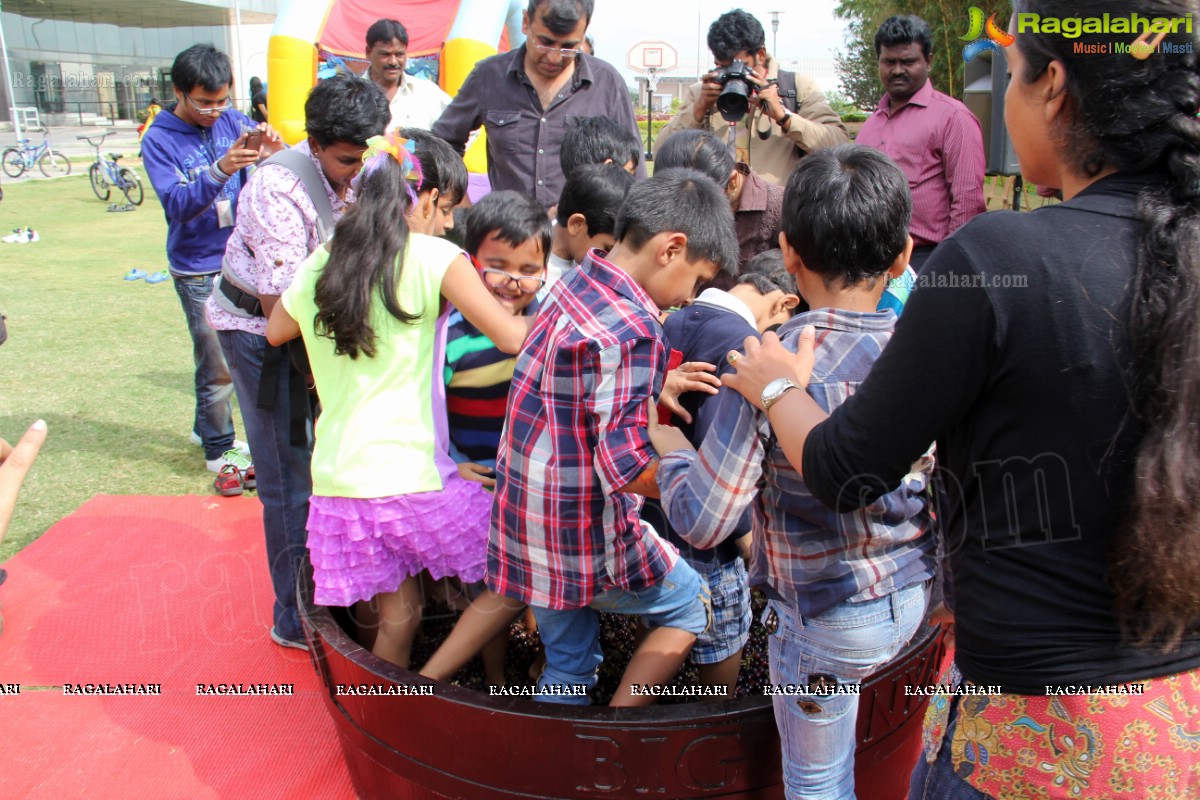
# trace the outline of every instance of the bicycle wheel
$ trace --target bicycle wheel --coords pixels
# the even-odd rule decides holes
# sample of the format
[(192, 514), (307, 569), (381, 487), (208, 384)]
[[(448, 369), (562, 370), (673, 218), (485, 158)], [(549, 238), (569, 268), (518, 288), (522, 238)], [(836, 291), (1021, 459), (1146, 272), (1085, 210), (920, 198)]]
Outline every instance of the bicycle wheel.
[(99, 164), (93, 163), (89, 169), (89, 179), (93, 191), (98, 198), (103, 201), (107, 201), (110, 196), (110, 190), (108, 185), (105, 180)]
[(121, 168), (119, 174), (120, 186), (128, 202), (134, 205), (139, 205), (143, 202), (144, 196), (142, 184), (139, 177), (133, 170), (126, 168)]
[(54, 151), (48, 151), (40, 157), (38, 164), (41, 171), (48, 177), (59, 177), (69, 175), (71, 170), (71, 162), (62, 153)]
[(26, 169), (22, 151), (14, 147), (6, 148), (0, 156), (0, 161), (2, 161), (4, 173), (10, 177), (15, 178), (20, 177)]

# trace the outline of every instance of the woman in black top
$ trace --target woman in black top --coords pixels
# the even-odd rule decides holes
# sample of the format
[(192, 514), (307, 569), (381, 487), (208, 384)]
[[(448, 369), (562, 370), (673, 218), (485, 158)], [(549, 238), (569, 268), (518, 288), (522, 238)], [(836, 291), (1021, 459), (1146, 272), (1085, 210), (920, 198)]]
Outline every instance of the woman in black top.
[[(1052, 785), (1081, 797), (1146, 796), (1151, 787), (1168, 797), (1197, 796), (1200, 762), (1181, 732), (1194, 729), (1187, 715), (1200, 704), (1200, 150), (1200, 42), (1189, 30), (1196, 3), (1185, 0), (1017, 0), (1009, 28), (1017, 42), (1005, 50), (1012, 78), (1005, 99), (1005, 119), (1026, 180), (1063, 189), (1064, 203), (1029, 213), (996, 212), (978, 217), (940, 245), (922, 272), (894, 336), (859, 392), (827, 419), (804, 391), (790, 391), (770, 408), (770, 419), (782, 445), (816, 497), (844, 511), (863, 506), (896, 485), (935, 439), (949, 499), (941, 513), (955, 589), (956, 663), (968, 686), (995, 688), (995, 693), (935, 699), (928, 724), (931, 766), (923, 797), (1029, 797)], [(771, 380), (787, 375), (805, 386), (813, 359), (802, 344), (799, 362), (770, 336), (752, 343), (726, 382), (756, 403)], [(1166, 19), (1175, 32), (1160, 36), (1135, 19), (1132, 34), (1111, 32), (1134, 16)]]

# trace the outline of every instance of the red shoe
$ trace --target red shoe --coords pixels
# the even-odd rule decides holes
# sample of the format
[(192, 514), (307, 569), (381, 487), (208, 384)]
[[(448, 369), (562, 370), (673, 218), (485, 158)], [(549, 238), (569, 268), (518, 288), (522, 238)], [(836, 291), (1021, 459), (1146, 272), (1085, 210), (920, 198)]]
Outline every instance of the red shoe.
[(226, 463), (221, 469), (214, 481), (214, 488), (218, 494), (228, 497), (243, 495), (245, 483), (241, 472), (236, 465)]
[(232, 449), (223, 453), (222, 458), (227, 465), (232, 466), (240, 471), (242, 484), (245, 490), (256, 490), (256, 479), (254, 467), (251, 460), (237, 449)]

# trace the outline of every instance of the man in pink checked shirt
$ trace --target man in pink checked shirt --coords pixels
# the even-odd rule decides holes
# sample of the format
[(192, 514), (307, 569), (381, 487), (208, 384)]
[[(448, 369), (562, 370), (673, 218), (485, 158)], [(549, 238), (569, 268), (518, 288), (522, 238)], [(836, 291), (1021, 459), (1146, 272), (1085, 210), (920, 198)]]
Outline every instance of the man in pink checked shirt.
[(927, 22), (916, 16), (892, 16), (879, 27), (874, 40), (881, 81), (886, 91), (874, 112), (865, 123), (854, 142), (883, 151), (896, 162), (908, 180), (913, 202), (911, 234), (915, 244), (910, 266), (917, 271), (936, 245), (986, 208), (983, 191), (985, 159), (980, 123), (962, 102), (935, 90), (929, 80), (931, 57), (931, 32)]

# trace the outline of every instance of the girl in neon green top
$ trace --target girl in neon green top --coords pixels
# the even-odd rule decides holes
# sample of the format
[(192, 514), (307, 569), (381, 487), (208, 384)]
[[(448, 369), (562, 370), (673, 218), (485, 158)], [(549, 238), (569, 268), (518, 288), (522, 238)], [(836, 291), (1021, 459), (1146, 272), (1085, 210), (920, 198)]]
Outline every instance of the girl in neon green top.
[(437, 318), (448, 300), (505, 352), (517, 353), (532, 320), (511, 315), (492, 297), (463, 253), (445, 241), (409, 232), (403, 220), (422, 178), (404, 139), (394, 136), (370, 139), (357, 189), (358, 203), (338, 222), (333, 240), (305, 261), (271, 313), (266, 336), (274, 345), (302, 335), (324, 409), (316, 424), (308, 539), (318, 605), (344, 605), (378, 597), (380, 620), (373, 653), (406, 668), (421, 615), (418, 573), (427, 569), (434, 578), (454, 576), (466, 583), (482, 580), (485, 566), (489, 495), (480, 485), (463, 480), (445, 453), (445, 411), (433, 403)]

